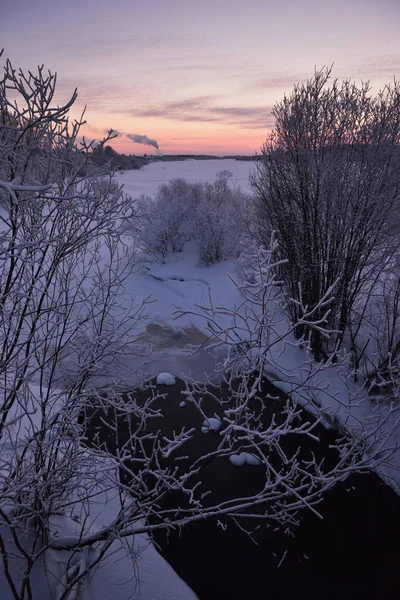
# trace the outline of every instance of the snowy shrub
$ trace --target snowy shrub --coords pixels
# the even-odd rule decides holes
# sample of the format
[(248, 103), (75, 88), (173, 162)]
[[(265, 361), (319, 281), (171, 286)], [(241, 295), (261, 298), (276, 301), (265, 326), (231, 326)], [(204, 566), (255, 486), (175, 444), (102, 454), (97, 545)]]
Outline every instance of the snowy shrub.
[(305, 323), (295, 329), (298, 337), (311, 333), (314, 355), (320, 359), (341, 348), (352, 309), (364, 287), (368, 290), (372, 279), (398, 244), (400, 172), (400, 82), (387, 86), (375, 97), (371, 96), (368, 82), (358, 86), (347, 79), (341, 83), (335, 80), (327, 87), (332, 69), (322, 69), (305, 84), (297, 84), (290, 95), (275, 105), (273, 113), (276, 119), (275, 129), (268, 137), (262, 151), (262, 160), (258, 163), (251, 183), (256, 195), (261, 238), (267, 243), (272, 230), (276, 231), (282, 254), (288, 261), (279, 270), (289, 296), (298, 301), (291, 304), (292, 322), (298, 321), (300, 305), (315, 306), (330, 287), (335, 285), (335, 299), (326, 322), (332, 333), (329, 339), (324, 339), (317, 330), (311, 332)]
[(154, 198), (142, 197), (139, 202), (141, 215), (141, 224), (139, 239), (142, 249), (147, 255), (158, 257), (163, 262), (168, 251), (179, 252), (183, 250), (185, 244), (190, 238), (192, 222), (191, 217), (193, 209), (192, 192), (190, 184), (183, 179), (177, 178), (166, 184), (162, 184), (158, 189)]
[(196, 205), (193, 228), (193, 238), (196, 242), (199, 259), (206, 264), (211, 264), (235, 257), (244, 231), (244, 226), (242, 215), (246, 197), (239, 189), (232, 188), (228, 183), (233, 174), (227, 170), (218, 173), (215, 182), (205, 182), (202, 187), (202, 193)]
[(234, 188), (228, 183), (232, 175), (229, 171), (218, 172), (215, 182), (187, 182), (182, 179), (175, 179), (160, 186), (154, 198), (142, 197), (139, 201), (142, 217), (139, 238), (142, 249), (146, 255), (155, 256), (163, 262), (168, 251), (180, 252), (189, 240), (194, 240), (200, 261), (207, 265), (236, 256), (248, 222), (248, 198), (238, 188)]
[[(82, 443), (82, 430), (77, 419), (86, 395), (85, 390), (105, 366), (116, 360), (125, 345), (134, 338), (133, 329), (141, 315), (141, 306), (131, 313), (121, 306), (121, 297), (130, 268), (120, 234), (121, 223), (134, 217), (134, 206), (111, 177), (87, 168), (93, 152), (92, 144), (78, 143), (81, 121), (69, 122), (68, 113), (76, 98), (76, 91), (68, 103), (62, 106), (51, 106), (57, 78), (40, 67), (36, 73), (17, 72), (7, 60), (0, 83), (0, 188), (1, 192), (0, 279), (0, 567), (14, 598), (70, 597), (69, 593), (97, 562), (111, 540), (100, 545), (98, 558), (75, 549), (73, 556), (85, 558), (81, 571), (74, 573), (57, 596), (45, 587), (34, 595), (31, 577), (37, 563), (42, 563), (56, 537), (65, 551), (65, 540), (54, 525), (57, 518), (64, 518), (83, 538), (89, 531), (84, 515), (89, 509), (90, 498), (98, 489), (98, 467), (94, 468)], [(79, 525), (71, 519), (73, 506)]]
[(145, 257), (154, 258), (159, 261), (164, 262), (168, 249), (168, 233), (165, 228), (164, 224), (159, 214), (157, 204), (153, 198), (143, 195), (138, 199), (139, 213), (139, 225), (135, 224), (131, 229), (135, 237), (138, 241), (141, 252), (144, 253)]
[(191, 188), (190, 184), (182, 179), (179, 178), (171, 180), (168, 184), (161, 185), (157, 191), (156, 200), (157, 208), (167, 239), (168, 247), (174, 252), (180, 252), (183, 248), (185, 243), (190, 237), (190, 224), (193, 207)]

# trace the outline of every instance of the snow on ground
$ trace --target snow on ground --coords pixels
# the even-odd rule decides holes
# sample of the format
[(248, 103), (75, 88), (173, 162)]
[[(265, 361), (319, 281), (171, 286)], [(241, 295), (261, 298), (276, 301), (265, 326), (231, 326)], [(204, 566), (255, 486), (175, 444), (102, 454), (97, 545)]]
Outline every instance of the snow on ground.
[(219, 432), (222, 426), (222, 424), (221, 420), (217, 418), (209, 417), (203, 423), (201, 430), (203, 433), (207, 433), (210, 431), (215, 432)]
[[(136, 344), (127, 348), (123, 355), (118, 358), (118, 374), (115, 364), (106, 365), (96, 383), (99, 386), (108, 385), (118, 378), (118, 384), (126, 387), (136, 385), (140, 380), (150, 377), (155, 377), (161, 372), (170, 372), (180, 378), (191, 373), (194, 378), (202, 380), (214, 370), (215, 360), (203, 349), (199, 349), (195, 355), (188, 349), (201, 346), (207, 339), (206, 320), (190, 313), (177, 319), (174, 313), (178, 308), (184, 311), (193, 311), (196, 304), (209, 305), (209, 293), (220, 304), (230, 307), (242, 301), (240, 295), (226, 273), (234, 273), (235, 265), (228, 261), (206, 267), (200, 266), (193, 247), (180, 253), (170, 253), (165, 264), (146, 264), (135, 270), (125, 281), (125, 294), (127, 303), (135, 296), (137, 305), (144, 297), (152, 300), (145, 308), (146, 318), (142, 319), (136, 332), (141, 337)], [(230, 320), (226, 319), (224, 323), (229, 324)]]
[(250, 192), (249, 179), (249, 174), (254, 167), (253, 161), (238, 161), (234, 159), (212, 160), (190, 160), (167, 162), (152, 162), (139, 170), (119, 171), (116, 176), (117, 181), (124, 184), (126, 193), (137, 199), (141, 194), (152, 195), (156, 192), (158, 186), (175, 178), (183, 178), (191, 182), (198, 181), (211, 181), (215, 179), (218, 172), (225, 170), (230, 170), (233, 174), (232, 182), (241, 187), (244, 192)]
[[(75, 592), (68, 596), (68, 600), (195, 600), (197, 596), (179, 577), (171, 567), (156, 550), (148, 536), (143, 533), (121, 539), (116, 539), (100, 563), (82, 583)], [(61, 597), (63, 589), (60, 583), (65, 575), (71, 556), (70, 552), (47, 550), (45, 557), (46, 570), (39, 561), (34, 567), (31, 579), (34, 600), (51, 600)], [(90, 516), (87, 515), (86, 532), (94, 532), (109, 524), (117, 515), (120, 497), (118, 491), (110, 491), (106, 493), (100, 493), (91, 500)], [(53, 518), (53, 533), (56, 538), (78, 535), (80, 531), (75, 521), (69, 518), (58, 516)], [(13, 596), (4, 576), (2, 561), (0, 561), (0, 600), (13, 600)], [(90, 559), (90, 550), (88, 556), (84, 551), (81, 559), (82, 567), (85, 567), (85, 559)], [(18, 560), (11, 563), (11, 572), (18, 567)], [(3, 539), (7, 539), (7, 533), (3, 530)]]
[[(199, 347), (206, 341), (208, 334), (205, 329), (206, 321), (190, 313), (176, 321), (174, 313), (178, 307), (185, 311), (192, 311), (196, 304), (208, 304), (210, 292), (218, 303), (231, 307), (242, 299), (226, 274), (235, 272), (235, 265), (228, 261), (208, 267), (199, 264), (194, 245), (188, 244), (183, 252), (169, 254), (164, 265), (154, 262), (132, 263), (132, 271), (124, 282), (125, 292), (121, 307), (127, 309), (133, 302), (137, 308), (143, 299), (150, 300), (145, 309), (147, 318), (141, 318), (135, 333), (141, 337), (137, 344), (126, 346), (126, 350), (117, 360), (103, 366), (95, 385), (99, 387), (114, 384), (124, 387), (132, 387), (147, 378), (157, 376), (160, 371), (173, 372), (178, 378), (190, 374), (196, 379), (203, 380), (214, 370), (215, 362), (209, 353), (200, 348), (194, 357), (188, 350), (190, 345)], [(233, 173), (232, 184), (241, 186), (244, 191), (249, 192), (248, 177), (255, 165), (252, 161), (221, 160), (160, 162), (151, 163), (141, 170), (121, 171), (116, 174), (115, 179), (124, 186), (124, 191), (135, 200), (143, 194), (153, 195), (159, 185), (180, 176), (190, 181), (213, 181), (219, 171), (229, 170)], [(124, 242), (128, 247), (134, 245), (134, 236), (127, 230), (124, 235)], [(116, 320), (121, 316), (115, 313)]]
[[(95, 573), (85, 589), (84, 600), (196, 600), (197, 596), (179, 577), (172, 568), (155, 549), (148, 536), (140, 534), (122, 541), (117, 539), (111, 548), (105, 561)], [(92, 514), (92, 518), (98, 529), (111, 522), (115, 514), (119, 499), (117, 492), (115, 496), (101, 497), (97, 498), (96, 509)], [(130, 553), (133, 549), (134, 555), (134, 564)]]
[[(314, 361), (305, 350), (299, 347), (298, 342), (293, 335), (288, 335), (286, 339), (272, 347), (264, 373), (268, 380), (303, 406), (310, 412), (321, 417), (324, 425), (328, 428), (342, 428), (356, 437), (364, 439), (367, 444), (382, 452), (387, 458), (375, 469), (396, 491), (400, 492), (400, 408), (387, 403), (375, 402), (370, 399), (365, 389), (355, 382), (351, 374), (352, 369), (349, 361), (344, 358), (342, 363), (328, 365)], [(278, 337), (284, 333), (286, 326), (285, 320), (280, 320), (275, 324), (271, 338)]]
[(156, 550), (154, 546), (145, 535), (136, 536), (134, 547), (137, 563), (134, 569), (131, 558), (126, 550), (129, 540), (124, 544), (120, 542), (115, 542), (113, 550), (116, 554), (98, 569), (90, 587), (86, 590), (84, 600), (196, 600), (197, 596), (179, 577), (172, 568), (161, 556)]
[(157, 376), (156, 383), (159, 385), (172, 386), (176, 384), (176, 380), (174, 376), (171, 374), (167, 372), (162, 372)]
[(242, 466), (246, 464), (252, 466), (256, 466), (260, 464), (260, 460), (254, 455), (250, 453), (244, 452), (239, 453), (241, 454), (234, 454), (229, 457), (230, 462), (235, 466)]

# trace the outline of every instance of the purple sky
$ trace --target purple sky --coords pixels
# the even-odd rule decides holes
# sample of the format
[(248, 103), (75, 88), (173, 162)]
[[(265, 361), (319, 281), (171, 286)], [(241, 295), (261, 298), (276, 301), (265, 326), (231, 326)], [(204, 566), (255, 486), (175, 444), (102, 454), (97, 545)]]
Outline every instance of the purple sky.
[(111, 127), (122, 133), (113, 144), (117, 150), (128, 153), (154, 152), (154, 147), (133, 141), (141, 139), (157, 141), (163, 153), (253, 153), (259, 150), (273, 121), (270, 108), (299, 81), (308, 79), (317, 68), (334, 63), (334, 77), (370, 80), (374, 92), (400, 75), (400, 0), (197, 0), (0, 0), (0, 47), (15, 66), (32, 69), (39, 63), (58, 73), (58, 101), (64, 101), (76, 86), (79, 94), (75, 114), (87, 104), (88, 137), (100, 138)]

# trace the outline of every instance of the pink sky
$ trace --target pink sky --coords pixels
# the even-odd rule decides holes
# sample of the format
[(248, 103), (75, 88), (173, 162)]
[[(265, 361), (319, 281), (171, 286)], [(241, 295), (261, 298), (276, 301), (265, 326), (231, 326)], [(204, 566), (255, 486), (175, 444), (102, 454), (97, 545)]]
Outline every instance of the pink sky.
[(156, 141), (162, 153), (252, 154), (259, 150), (273, 122), (270, 107), (292, 89), (294, 83), (308, 79), (317, 68), (334, 63), (334, 77), (370, 80), (374, 92), (400, 74), (400, 44), (399, 40), (400, 4), (399, 0), (240, 0), (60, 0), (0, 0), (0, 47), (16, 66), (33, 69), (39, 63), (58, 73), (58, 102), (65, 101), (77, 86), (79, 97), (74, 109), (76, 115), (87, 104), (85, 135), (99, 139), (109, 127), (118, 130), (121, 136), (111, 144), (119, 151), (130, 154), (152, 153), (156, 147), (134, 142), (135, 134)]

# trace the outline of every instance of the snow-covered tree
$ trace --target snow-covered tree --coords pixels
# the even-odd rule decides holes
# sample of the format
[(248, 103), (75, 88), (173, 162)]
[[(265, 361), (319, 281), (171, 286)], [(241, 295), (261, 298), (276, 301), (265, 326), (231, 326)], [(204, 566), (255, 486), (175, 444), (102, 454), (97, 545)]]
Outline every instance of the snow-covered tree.
[[(124, 346), (132, 340), (133, 329), (141, 313), (142, 304), (136, 307), (122, 297), (124, 280), (129, 273), (130, 263), (120, 233), (123, 221), (134, 216), (134, 205), (110, 176), (96, 171), (91, 163), (92, 145), (78, 141), (83, 120), (70, 122), (68, 116), (77, 94), (75, 90), (69, 102), (61, 106), (53, 105), (56, 77), (40, 68), (34, 73), (15, 70), (7, 59), (0, 83), (0, 547), (3, 569), (14, 598), (32, 598), (31, 574), (52, 541), (52, 520), (57, 515), (66, 515), (73, 502), (83, 505), (93, 489), (93, 474), (87, 466), (87, 455), (81, 445), (78, 419), (86, 389), (93, 378), (116, 361)], [(69, 589), (67, 585), (57, 597), (64, 598)]]
[[(291, 94), (275, 105), (273, 112), (277, 124), (263, 146), (262, 157), (252, 178), (253, 190), (257, 196), (261, 235), (267, 243), (271, 230), (275, 230), (282, 254), (289, 261), (279, 268), (288, 294), (311, 308), (315, 307), (328, 288), (336, 281), (335, 296), (328, 319), (329, 328), (336, 331), (328, 345), (316, 331), (310, 332), (307, 327), (297, 327), (297, 336), (311, 334), (313, 350), (320, 359), (341, 345), (349, 323), (352, 310), (363, 289), (390, 257), (398, 243), (400, 176), (400, 84), (396, 81), (372, 97), (368, 83), (357, 85), (348, 80), (340, 83), (335, 79), (328, 88), (331, 69), (322, 69), (304, 85), (296, 85)], [(295, 323), (299, 316), (298, 304), (292, 305), (292, 318)]]

